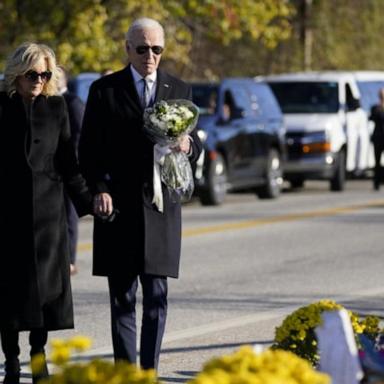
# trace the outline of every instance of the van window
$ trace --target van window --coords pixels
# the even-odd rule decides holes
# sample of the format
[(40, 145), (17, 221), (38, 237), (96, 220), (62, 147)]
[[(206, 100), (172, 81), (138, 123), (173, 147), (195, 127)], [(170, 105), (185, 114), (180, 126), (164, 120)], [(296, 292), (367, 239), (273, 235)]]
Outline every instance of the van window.
[(347, 109), (348, 111), (352, 111), (356, 109), (356, 108), (353, 107), (353, 103), (355, 99), (353, 95), (349, 84), (346, 84), (345, 88), (346, 92), (346, 103)]
[(216, 108), (217, 104), (218, 90), (218, 86), (211, 84), (192, 84), (192, 98), (194, 103), (199, 107), (201, 115), (212, 115), (217, 112)]
[(339, 111), (338, 84), (335, 82), (327, 82), (271, 82), (269, 83), (279, 103), (283, 113), (335, 113)]
[(224, 98), (221, 111), (219, 111), (221, 122), (221, 123), (225, 123), (230, 121), (232, 118), (234, 114), (235, 103), (234, 102), (233, 97), (230, 91), (226, 90), (224, 94)]
[(384, 81), (358, 81), (357, 84), (361, 94), (361, 105), (364, 110), (369, 113), (372, 106), (378, 104), (379, 100), (378, 94), (380, 89), (384, 87)]
[(250, 110), (250, 95), (245, 85), (240, 83), (236, 83), (231, 86), (230, 90), (233, 96), (235, 107), (243, 109), (246, 115), (249, 116)]

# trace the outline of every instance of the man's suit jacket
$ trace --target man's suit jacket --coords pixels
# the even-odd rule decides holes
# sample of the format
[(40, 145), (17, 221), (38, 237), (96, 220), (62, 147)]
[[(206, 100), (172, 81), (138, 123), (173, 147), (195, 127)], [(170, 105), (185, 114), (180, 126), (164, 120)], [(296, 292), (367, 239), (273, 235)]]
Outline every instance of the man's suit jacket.
[[(95, 218), (94, 235), (94, 254), (93, 273), (97, 275), (110, 276), (115, 274), (144, 273), (162, 276), (178, 277), (181, 242), (181, 206), (178, 196), (170, 195), (163, 184), (164, 212), (160, 213), (152, 202), (153, 194), (153, 144), (147, 137), (143, 128), (143, 111), (129, 66), (122, 70), (101, 78), (95, 82), (91, 87), (86, 107), (79, 150), (80, 165), (83, 173), (93, 193), (107, 192), (111, 194), (115, 208), (120, 212), (113, 222), (105, 223)], [(155, 101), (174, 99), (191, 99), (191, 88), (183, 82), (158, 69), (156, 96)], [(191, 162), (195, 162), (201, 151), (201, 144), (197, 135), (193, 131)]]
[(71, 130), (71, 136), (77, 152), (79, 143), (81, 131), (83, 117), (85, 108), (83, 101), (74, 93), (67, 90), (63, 95), (64, 99), (65, 99), (68, 111), (70, 128)]

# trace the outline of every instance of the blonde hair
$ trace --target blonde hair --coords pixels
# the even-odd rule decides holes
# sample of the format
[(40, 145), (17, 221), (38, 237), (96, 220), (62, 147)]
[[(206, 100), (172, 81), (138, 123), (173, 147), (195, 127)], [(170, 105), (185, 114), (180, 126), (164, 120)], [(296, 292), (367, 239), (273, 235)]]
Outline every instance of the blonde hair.
[(51, 72), (52, 76), (50, 80), (44, 84), (42, 94), (48, 96), (54, 95), (58, 93), (58, 75), (56, 60), (53, 50), (44, 44), (27, 42), (22, 44), (8, 57), (5, 68), (4, 75), (4, 83), (3, 88), (10, 96), (16, 92), (16, 87), (17, 77), (23, 75), (33, 68), (41, 58), (45, 59), (47, 64), (47, 70)]

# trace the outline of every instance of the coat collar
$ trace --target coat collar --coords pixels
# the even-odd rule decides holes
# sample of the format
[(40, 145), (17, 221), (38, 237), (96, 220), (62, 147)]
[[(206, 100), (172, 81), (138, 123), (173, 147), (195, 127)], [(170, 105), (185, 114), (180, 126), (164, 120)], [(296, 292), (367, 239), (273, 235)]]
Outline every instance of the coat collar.
[[(30, 102), (30, 104), (32, 107), (33, 108), (41, 108), (41, 106), (45, 106), (46, 102), (47, 96), (40, 94)], [(12, 100), (20, 105), (25, 105), (25, 104), (21, 95), (17, 92), (16, 92), (12, 94), (11, 98)]]
[(136, 89), (134, 80), (129, 64), (127, 67), (123, 69), (122, 74), (123, 78), (121, 83), (124, 90), (125, 97), (129, 100), (134, 108), (138, 114), (142, 114), (143, 110), (143, 109), (141, 105), (139, 96)]
[(169, 83), (167, 74), (163, 72), (160, 70), (158, 70), (157, 77), (157, 86), (155, 98), (155, 102), (165, 99), (167, 99), (169, 94), (171, 90), (171, 84)]
[[(141, 114), (143, 113), (143, 109), (134, 83), (134, 79), (129, 65), (121, 72), (123, 72), (125, 88), (128, 97), (132, 100), (134, 105), (137, 112)], [(160, 100), (167, 99), (169, 94), (171, 90), (171, 85), (168, 79), (168, 75), (164, 72), (160, 70), (157, 70), (157, 81), (155, 98), (155, 102)]]

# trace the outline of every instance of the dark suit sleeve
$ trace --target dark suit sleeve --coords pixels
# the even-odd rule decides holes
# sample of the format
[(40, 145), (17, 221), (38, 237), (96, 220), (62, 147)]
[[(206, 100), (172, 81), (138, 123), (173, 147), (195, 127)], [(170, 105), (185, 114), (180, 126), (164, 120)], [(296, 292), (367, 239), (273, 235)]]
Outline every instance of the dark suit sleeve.
[(101, 96), (101, 92), (94, 82), (90, 89), (85, 110), (79, 145), (79, 156), (80, 168), (93, 194), (101, 193), (105, 192), (110, 193), (105, 181), (107, 171), (105, 155), (105, 133), (106, 125), (104, 121), (105, 114)]
[(69, 195), (75, 207), (77, 212), (80, 217), (91, 213), (92, 209), (92, 197), (87, 187), (84, 179), (80, 173), (74, 146), (71, 136), (69, 124), (69, 119), (66, 106), (63, 99), (62, 108), (61, 127), (58, 145), (56, 155), (57, 166), (63, 178), (64, 184)]
[(85, 109), (85, 105), (81, 99), (75, 95), (67, 99), (68, 110), (69, 116), (70, 126), (72, 139), (74, 143), (76, 151), (78, 151), (79, 142), (80, 138), (82, 123), (83, 118)]

